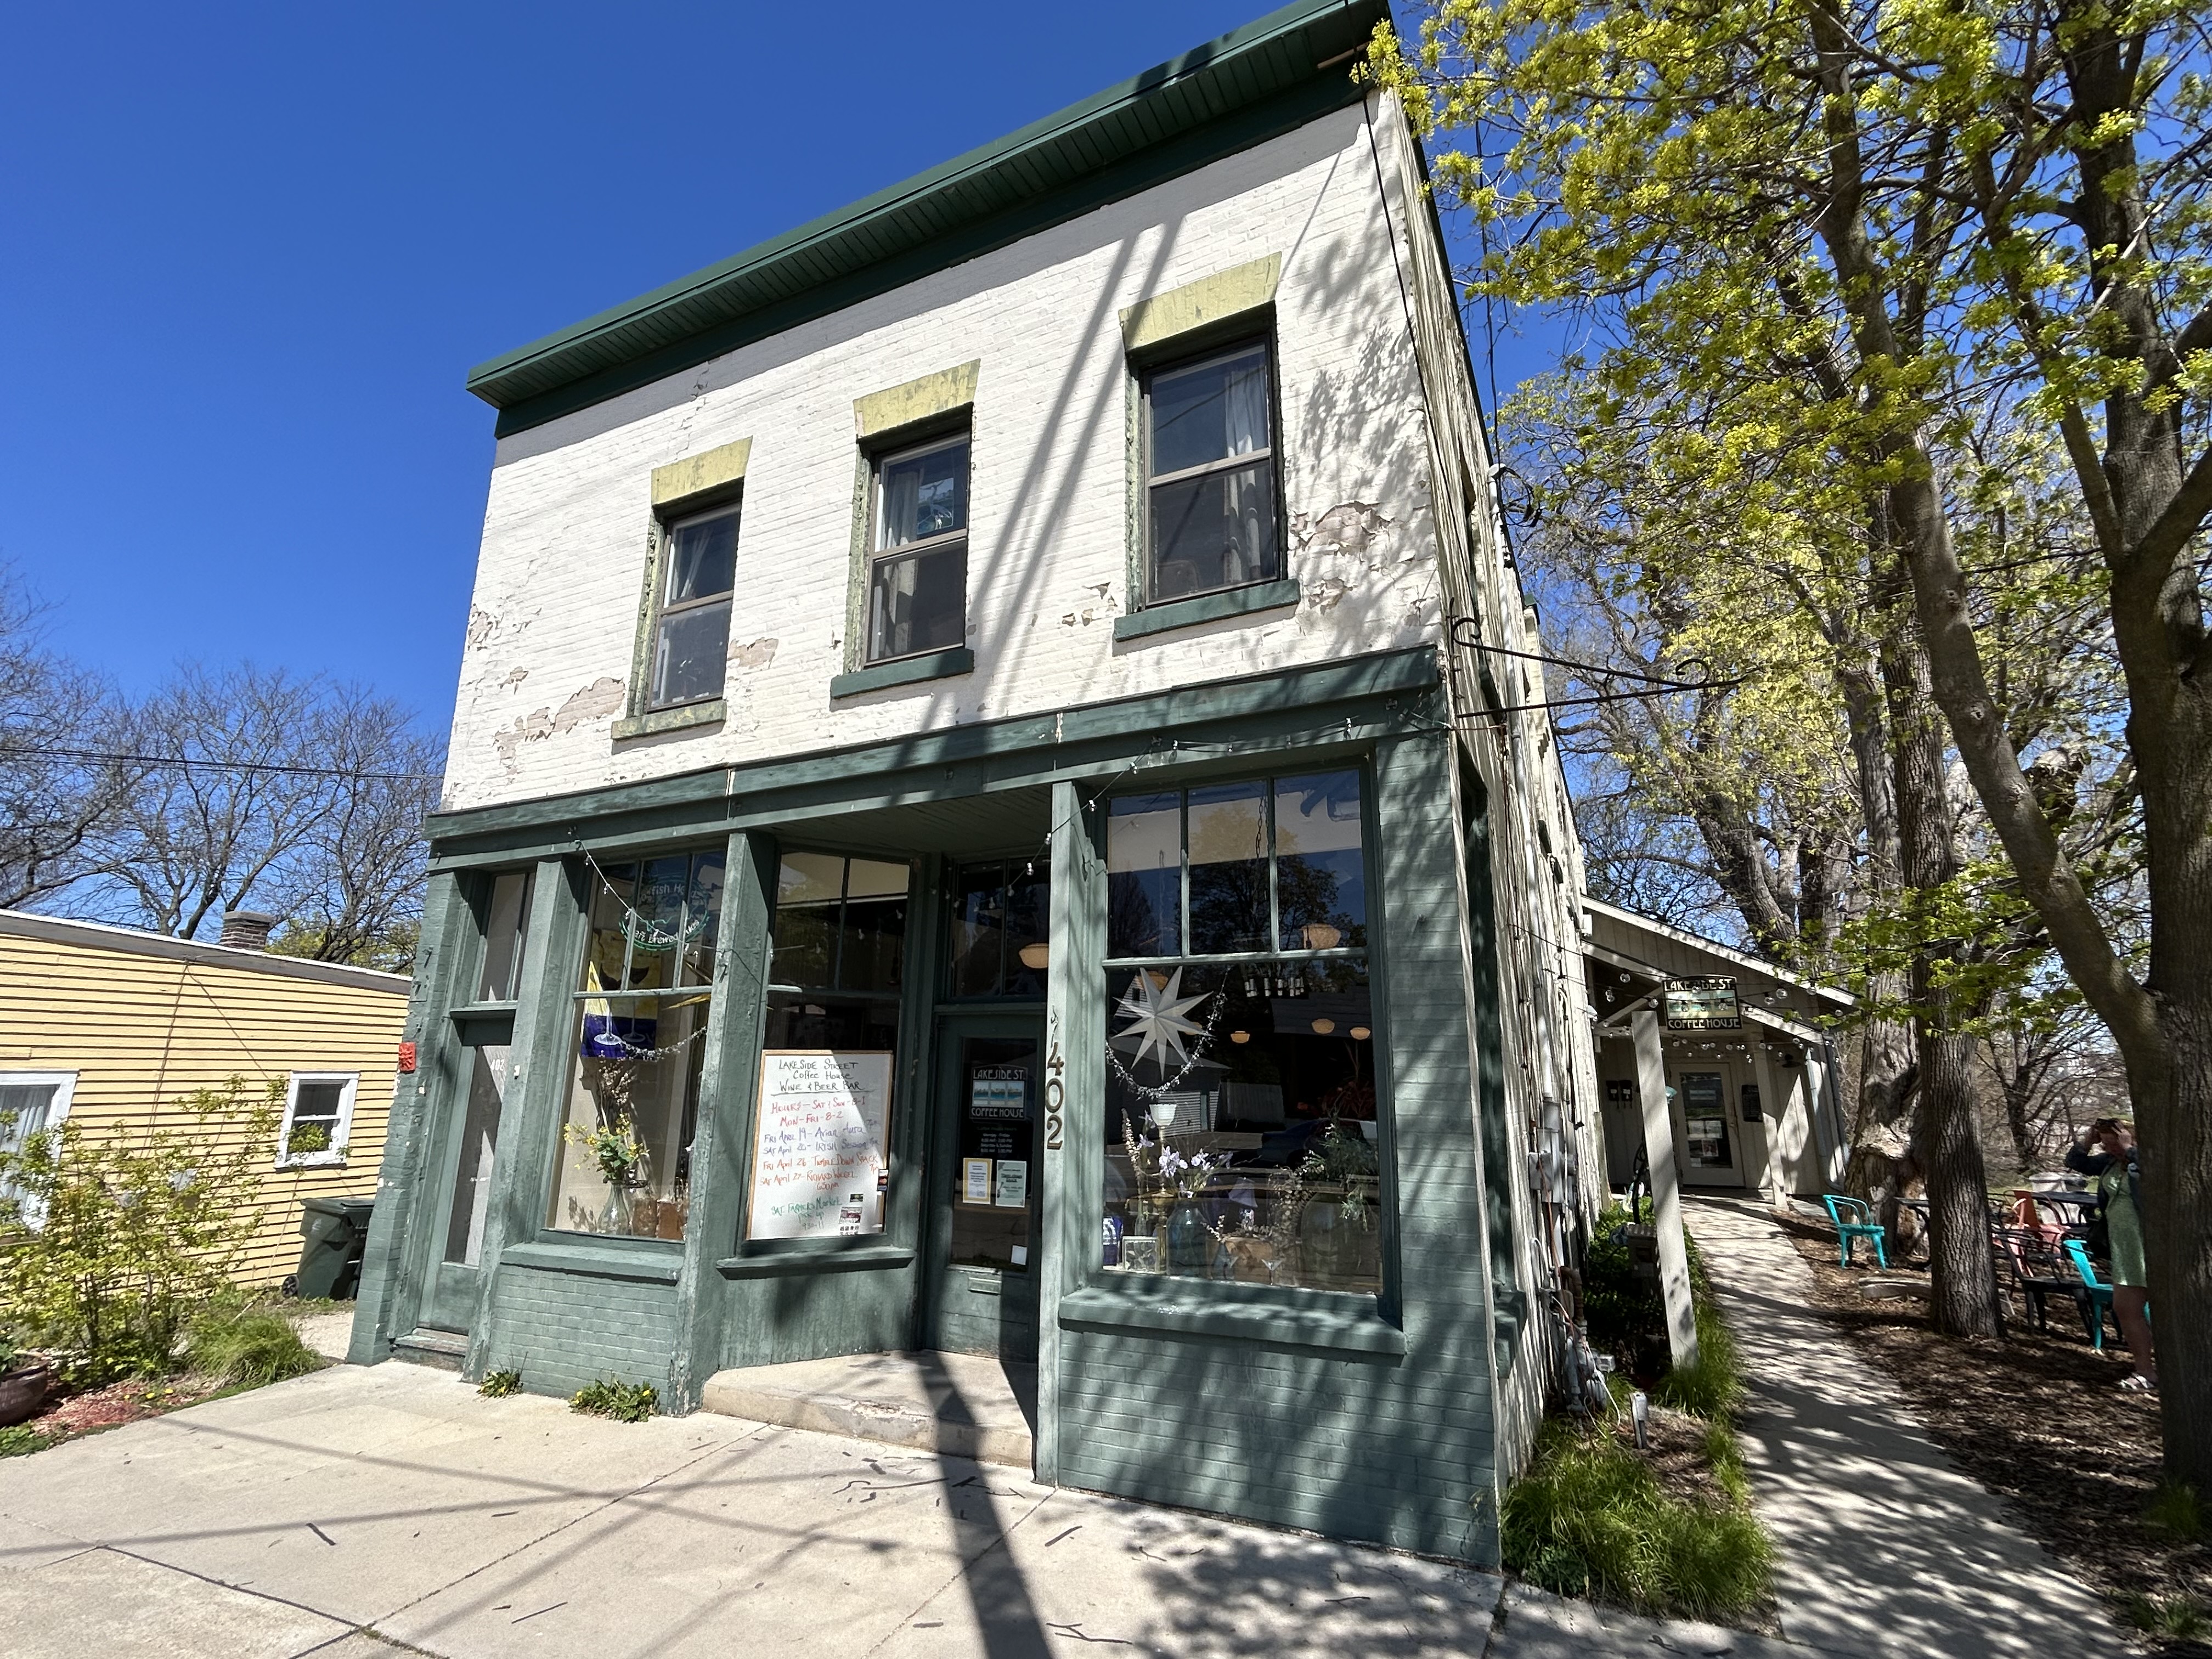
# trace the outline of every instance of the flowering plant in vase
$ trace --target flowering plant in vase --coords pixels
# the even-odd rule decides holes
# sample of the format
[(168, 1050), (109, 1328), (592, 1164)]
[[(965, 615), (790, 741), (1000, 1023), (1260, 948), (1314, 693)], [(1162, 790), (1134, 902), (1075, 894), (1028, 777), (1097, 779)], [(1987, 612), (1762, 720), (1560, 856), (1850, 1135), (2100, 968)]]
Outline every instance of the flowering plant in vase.
[(563, 1139), (585, 1150), (610, 1188), (619, 1190), (641, 1183), (642, 1169), (647, 1160), (647, 1149), (629, 1123), (621, 1121), (588, 1127), (572, 1122), (563, 1127)]

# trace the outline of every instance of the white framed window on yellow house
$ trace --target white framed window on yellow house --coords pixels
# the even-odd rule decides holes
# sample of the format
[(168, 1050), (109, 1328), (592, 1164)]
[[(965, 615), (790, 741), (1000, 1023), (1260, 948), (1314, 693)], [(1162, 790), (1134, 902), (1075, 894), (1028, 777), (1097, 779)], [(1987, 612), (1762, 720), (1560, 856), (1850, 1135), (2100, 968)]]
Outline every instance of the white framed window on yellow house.
[[(44, 1071), (0, 1071), (0, 1152), (19, 1153), (33, 1134), (58, 1127), (68, 1116), (77, 1075), (75, 1072)], [(21, 1197), (3, 1173), (0, 1174), (0, 1203)], [(35, 1227), (41, 1217), (27, 1214), (23, 1218)]]
[(345, 1162), (359, 1078), (352, 1072), (295, 1072), (289, 1077), (283, 1114), (279, 1128), (276, 1168), (307, 1168), (343, 1165)]

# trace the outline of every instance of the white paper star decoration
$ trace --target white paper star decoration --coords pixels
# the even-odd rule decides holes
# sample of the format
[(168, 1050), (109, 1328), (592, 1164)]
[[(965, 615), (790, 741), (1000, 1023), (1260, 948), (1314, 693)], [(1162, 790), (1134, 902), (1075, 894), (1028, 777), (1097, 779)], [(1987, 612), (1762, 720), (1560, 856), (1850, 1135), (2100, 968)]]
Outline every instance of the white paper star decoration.
[(1208, 993), (1185, 998), (1179, 997), (1181, 968), (1174, 969), (1164, 988), (1158, 986), (1150, 973), (1140, 971), (1134, 975), (1129, 989), (1118, 1004), (1119, 1012), (1129, 1017), (1130, 1023), (1112, 1038), (1116, 1046), (1133, 1049), (1133, 1065), (1142, 1063), (1146, 1054), (1156, 1048), (1161, 1052), (1164, 1068), (1171, 1050), (1178, 1063), (1188, 1064), (1190, 1057), (1183, 1039), (1204, 1036), (1203, 1028), (1188, 1017), (1188, 1012), (1207, 999)]

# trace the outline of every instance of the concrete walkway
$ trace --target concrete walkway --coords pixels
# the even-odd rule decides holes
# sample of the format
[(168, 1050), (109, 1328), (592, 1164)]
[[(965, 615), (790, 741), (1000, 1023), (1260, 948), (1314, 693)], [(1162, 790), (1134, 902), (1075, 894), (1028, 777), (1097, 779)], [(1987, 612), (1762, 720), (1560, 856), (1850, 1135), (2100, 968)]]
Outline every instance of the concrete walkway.
[(454, 1659), (690, 1659), (711, 1655), (1017, 1659), (1097, 1650), (1128, 1655), (1462, 1659), (1484, 1652), (1500, 1589), (1498, 1578), (1399, 1555), (1038, 1486), (1004, 1468), (703, 1413), (630, 1425), (574, 1416), (561, 1401), (528, 1396), (485, 1401), (450, 1373), (392, 1363), (331, 1370), (0, 1462), (0, 1649), (11, 1659), (224, 1655), (225, 1659), (391, 1659), (394, 1644)]
[(1777, 1586), (1784, 1633), (1790, 1641), (1838, 1655), (1987, 1659), (2118, 1658), (2130, 1652), (2100, 1601), (2012, 1522), (2001, 1502), (1948, 1461), (1885, 1380), (1812, 1305), (1813, 1275), (1760, 1206), (1686, 1198), (1684, 1210), (1743, 1357), (1752, 1393), (1741, 1433), (1757, 1508), (1778, 1543)]

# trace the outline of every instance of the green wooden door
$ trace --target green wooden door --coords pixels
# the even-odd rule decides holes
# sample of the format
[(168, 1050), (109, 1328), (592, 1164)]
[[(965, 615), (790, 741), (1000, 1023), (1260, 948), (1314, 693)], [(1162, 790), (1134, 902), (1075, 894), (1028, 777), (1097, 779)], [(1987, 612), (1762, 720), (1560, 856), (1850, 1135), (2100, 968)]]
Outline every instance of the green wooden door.
[(1042, 1073), (1042, 1020), (1037, 1012), (946, 1015), (939, 1021), (929, 1211), (930, 1271), (927, 1282), (923, 1338), (927, 1345), (942, 1351), (979, 1353), (1033, 1364), (1037, 1345), (1039, 1209), (1036, 1124)]
[(477, 1039), (461, 1050), (467, 1058), (465, 1086), (450, 1103), (437, 1188), (445, 1206), (431, 1242), (434, 1258), (419, 1322), (434, 1328), (465, 1334), (472, 1324), (481, 1278), (483, 1243), (491, 1193), (504, 1096), (509, 1073), (509, 1032), (501, 1030), (465, 1033)]

